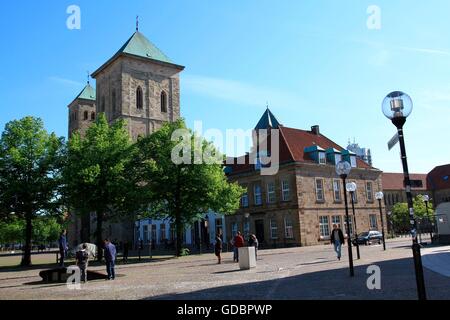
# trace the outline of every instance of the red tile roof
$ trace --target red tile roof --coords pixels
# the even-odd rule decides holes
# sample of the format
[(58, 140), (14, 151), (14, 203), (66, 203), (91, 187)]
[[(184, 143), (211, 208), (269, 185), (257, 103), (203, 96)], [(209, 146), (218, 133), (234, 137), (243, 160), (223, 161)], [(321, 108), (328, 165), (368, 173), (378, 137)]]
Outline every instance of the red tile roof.
[[(316, 145), (324, 149), (333, 148), (340, 151), (346, 150), (322, 134), (317, 135), (311, 131), (307, 131), (293, 128), (284, 127), (280, 125), (279, 127), (280, 133), (280, 148), (279, 152), (280, 156), (279, 160), (281, 164), (297, 162), (302, 163), (313, 163), (314, 161), (308, 157), (308, 155), (304, 153), (305, 148)], [(254, 170), (254, 165), (249, 164), (249, 156), (247, 155), (245, 165), (231, 165), (232, 170), (232, 174), (242, 173)], [(373, 168), (365, 162), (359, 159), (357, 159), (358, 168), (364, 168), (369, 169)], [(270, 141), (268, 145), (270, 149)]]
[[(403, 173), (383, 173), (382, 178), (383, 190), (404, 190), (404, 177)], [(427, 175), (425, 174), (410, 174), (410, 179), (413, 180), (422, 180), (423, 186), (422, 188), (414, 188), (414, 190), (427, 190)]]
[(435, 190), (450, 189), (450, 164), (447, 165), (439, 166), (435, 168), (429, 173), (427, 177), (430, 189)]

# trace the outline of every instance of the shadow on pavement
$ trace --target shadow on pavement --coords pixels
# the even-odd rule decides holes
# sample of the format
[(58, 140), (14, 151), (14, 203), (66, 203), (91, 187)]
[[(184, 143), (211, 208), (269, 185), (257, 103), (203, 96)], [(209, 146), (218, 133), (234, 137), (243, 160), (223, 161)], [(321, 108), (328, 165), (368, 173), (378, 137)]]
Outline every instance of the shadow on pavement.
[[(337, 269), (309, 273), (270, 280), (225, 286), (178, 294), (168, 294), (147, 298), (157, 300), (289, 300), (417, 300), (417, 294), (413, 258), (408, 258), (378, 262), (373, 264), (379, 266), (381, 270), (381, 290), (369, 290), (366, 283), (371, 275), (367, 273), (367, 269), (370, 265), (355, 266), (355, 278), (350, 278), (347, 261), (343, 260)], [(450, 299), (450, 279), (424, 268), (428, 299)]]

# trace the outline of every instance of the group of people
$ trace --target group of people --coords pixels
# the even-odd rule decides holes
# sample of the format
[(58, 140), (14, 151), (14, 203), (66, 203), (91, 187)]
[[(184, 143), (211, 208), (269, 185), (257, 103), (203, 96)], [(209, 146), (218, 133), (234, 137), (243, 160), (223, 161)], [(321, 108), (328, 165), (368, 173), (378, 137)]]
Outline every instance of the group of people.
[[(105, 239), (103, 248), (104, 252), (104, 258), (106, 263), (107, 279), (110, 280), (115, 280), (115, 264), (117, 256), (117, 252), (116, 247), (109, 239)], [(85, 243), (81, 245), (81, 249), (75, 253), (76, 264), (79, 268), (81, 273), (81, 277), (80, 281), (86, 284), (87, 280), (87, 271), (89, 260), (90, 255), (88, 251), (88, 245)], [(66, 230), (63, 230), (60, 236), (59, 241), (59, 251), (60, 255), (59, 266), (64, 268), (64, 263), (66, 256), (67, 258), (68, 247), (66, 234)], [(128, 258), (128, 244), (126, 247), (127, 254), (123, 256)]]
[[(239, 248), (245, 247), (245, 240), (240, 231), (238, 231), (235, 236), (229, 243), (233, 246), (233, 262), (239, 262)], [(222, 233), (220, 232), (216, 235), (215, 244), (215, 254), (218, 259), (218, 264), (222, 264), (222, 259), (221, 254), (223, 250), (223, 246)], [(257, 252), (259, 244), (257, 237), (253, 234), (251, 234), (248, 239), (247, 243), (249, 247), (255, 247), (255, 252), (256, 258), (257, 260)]]

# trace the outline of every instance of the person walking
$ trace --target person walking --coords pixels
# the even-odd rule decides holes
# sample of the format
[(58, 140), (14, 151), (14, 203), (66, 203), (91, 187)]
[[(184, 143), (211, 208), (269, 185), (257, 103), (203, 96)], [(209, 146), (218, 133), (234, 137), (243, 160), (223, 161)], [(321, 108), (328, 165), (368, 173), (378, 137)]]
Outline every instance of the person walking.
[(81, 277), (80, 281), (84, 283), (88, 282), (87, 281), (87, 270), (88, 266), (89, 254), (87, 250), (87, 244), (85, 243), (83, 244), (82, 245), (82, 249), (76, 252), (76, 264), (79, 268), (81, 273)]
[(221, 264), (221, 255), (223, 248), (223, 243), (221, 235), (221, 233), (220, 233), (216, 235), (215, 244), (215, 254), (218, 259), (218, 264)]
[(108, 276), (108, 280), (115, 280), (115, 269), (116, 251), (116, 247), (111, 243), (109, 239), (105, 239), (104, 242), (104, 247), (105, 255), (104, 253), (106, 263), (106, 267)]
[(251, 233), (248, 243), (250, 247), (254, 247), (255, 249), (255, 257), (257, 261), (257, 253), (259, 245), (258, 239), (257, 239), (256, 235), (252, 234)]
[(345, 241), (343, 232), (342, 231), (338, 226), (339, 225), (334, 224), (333, 226), (333, 230), (331, 236), (331, 244), (334, 245), (334, 248), (337, 255), (338, 260), (341, 260), (341, 248)]
[(239, 262), (239, 248), (244, 247), (244, 239), (240, 231), (238, 231), (234, 239), (234, 260), (235, 262)]
[(129, 249), (129, 242), (126, 240), (123, 244), (123, 263), (126, 264), (128, 263)]
[(67, 232), (66, 230), (62, 230), (58, 241), (59, 245), (60, 262), (59, 265), (62, 269), (64, 266), (64, 261), (67, 255), (68, 246), (67, 244), (67, 240), (66, 236)]

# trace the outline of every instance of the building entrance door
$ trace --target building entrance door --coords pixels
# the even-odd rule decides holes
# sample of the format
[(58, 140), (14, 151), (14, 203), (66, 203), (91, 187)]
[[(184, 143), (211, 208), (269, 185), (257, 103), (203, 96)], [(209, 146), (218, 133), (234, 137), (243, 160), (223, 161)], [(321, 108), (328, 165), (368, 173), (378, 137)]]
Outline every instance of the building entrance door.
[(256, 236), (260, 244), (262, 244), (263, 243), (265, 239), (264, 238), (264, 220), (256, 220), (255, 222), (255, 226)]

